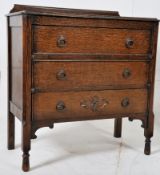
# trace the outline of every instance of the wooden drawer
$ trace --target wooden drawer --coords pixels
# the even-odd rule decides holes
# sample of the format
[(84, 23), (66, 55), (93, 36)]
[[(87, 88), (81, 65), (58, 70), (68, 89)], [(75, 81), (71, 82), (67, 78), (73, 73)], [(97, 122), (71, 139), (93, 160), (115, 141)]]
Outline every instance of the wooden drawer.
[(141, 88), (146, 86), (148, 77), (148, 62), (52, 62), (42, 61), (34, 63), (34, 73), (33, 71), (34, 77), (33, 86), (40, 90), (67, 90), (80, 89), (78, 90), (87, 89), (98, 89), (103, 88), (101, 89), (110, 88), (108, 89), (115, 88), (124, 88), (128, 87)]
[(49, 26), (36, 26), (33, 28), (34, 36), (34, 40), (33, 51), (37, 53), (71, 53), (104, 54), (146, 54), (149, 52), (150, 38), (151, 34), (149, 30), (121, 29), (98, 28), (80, 27), (67, 27), (61, 26), (63, 27)]
[(115, 90), (95, 91), (73, 92), (64, 92), (50, 93), (52, 92), (46, 93), (38, 93), (33, 95), (33, 112), (34, 120), (48, 120), (53, 119), (57, 120), (70, 119), (74, 120), (83, 119), (101, 118), (101, 116), (106, 116), (107, 115), (116, 114), (120, 116), (122, 114), (130, 114), (145, 113), (147, 109), (147, 90), (143, 89), (136, 90)]

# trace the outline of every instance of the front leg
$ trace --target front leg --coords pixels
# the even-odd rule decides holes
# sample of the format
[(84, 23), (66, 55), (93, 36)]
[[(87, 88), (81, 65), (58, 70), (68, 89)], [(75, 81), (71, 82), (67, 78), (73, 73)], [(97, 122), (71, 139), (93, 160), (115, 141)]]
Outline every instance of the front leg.
[(29, 156), (30, 156), (29, 154), (31, 142), (30, 138), (31, 128), (30, 124), (28, 124), (24, 122), (24, 124), (22, 126), (22, 149), (23, 153), (22, 158), (23, 159), (22, 162), (22, 168), (24, 172), (25, 172), (29, 171), (30, 167)]
[(114, 137), (119, 138), (121, 137), (122, 129), (122, 118), (117, 118), (115, 119), (114, 120)]
[(151, 151), (151, 137), (153, 136), (154, 124), (154, 114), (153, 113), (149, 115), (149, 118), (148, 123), (144, 130), (144, 136), (146, 137), (145, 142), (144, 154), (146, 155), (150, 155)]

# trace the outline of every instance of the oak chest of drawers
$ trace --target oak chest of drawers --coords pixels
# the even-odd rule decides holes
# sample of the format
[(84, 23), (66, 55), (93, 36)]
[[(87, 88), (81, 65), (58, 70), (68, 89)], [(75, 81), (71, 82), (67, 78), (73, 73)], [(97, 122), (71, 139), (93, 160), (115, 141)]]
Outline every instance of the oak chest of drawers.
[(144, 136), (146, 136), (144, 154), (150, 154), (150, 139), (153, 135), (154, 118), (153, 109), (153, 100), (155, 67), (158, 25), (158, 20), (154, 19), (130, 18), (120, 17), (118, 12), (83, 10), (64, 9), (15, 5), (8, 16), (9, 62), (9, 101), (8, 132), (8, 149), (14, 149), (14, 125), (15, 115), (22, 123), (22, 132), (23, 170), (28, 172), (29, 168), (29, 160), (30, 140), (36, 137), (35, 133), (37, 129), (48, 126), (52, 128), (54, 123), (59, 122), (115, 118), (114, 137), (121, 137), (122, 118), (128, 116), (129, 120), (138, 119), (142, 121), (144, 130)]

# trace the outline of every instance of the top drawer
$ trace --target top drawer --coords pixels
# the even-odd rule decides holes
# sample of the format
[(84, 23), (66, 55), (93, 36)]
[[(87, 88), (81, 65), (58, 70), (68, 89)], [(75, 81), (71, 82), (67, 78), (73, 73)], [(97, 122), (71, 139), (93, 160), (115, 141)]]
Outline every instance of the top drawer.
[(96, 54), (145, 54), (149, 53), (150, 47), (150, 36), (151, 34), (149, 30), (122, 29), (97, 28), (87, 27), (65, 27), (59, 26), (61, 27), (55, 26), (34, 26), (33, 29), (34, 40), (33, 43), (33, 52), (36, 53), (73, 53)]

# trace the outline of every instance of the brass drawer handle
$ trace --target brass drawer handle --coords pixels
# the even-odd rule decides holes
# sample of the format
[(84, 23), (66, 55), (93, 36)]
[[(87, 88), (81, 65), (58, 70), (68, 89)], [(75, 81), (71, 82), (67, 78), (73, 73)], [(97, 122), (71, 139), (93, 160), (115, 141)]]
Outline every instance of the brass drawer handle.
[(126, 40), (126, 47), (128, 48), (132, 48), (134, 44), (134, 40), (133, 40), (129, 38), (127, 39)]
[(66, 80), (67, 76), (66, 72), (62, 69), (62, 70), (59, 71), (56, 76), (57, 80)]
[(108, 104), (110, 103), (105, 99), (100, 99), (99, 97), (95, 96), (93, 97), (89, 98), (91, 99), (81, 101), (80, 104), (80, 106), (86, 109), (89, 109), (94, 112), (99, 111), (106, 107), (107, 103)]
[(56, 110), (59, 111), (64, 111), (64, 110), (66, 107), (64, 102), (63, 101), (59, 101), (56, 106)]
[(61, 48), (65, 47), (67, 42), (64, 36), (61, 35), (61, 37), (60, 35), (57, 41), (57, 46)]
[(125, 68), (122, 74), (123, 77), (125, 78), (129, 78), (131, 76), (131, 72), (130, 69), (126, 68)]
[(124, 98), (121, 102), (121, 106), (124, 107), (128, 107), (130, 103), (129, 99), (128, 98)]

